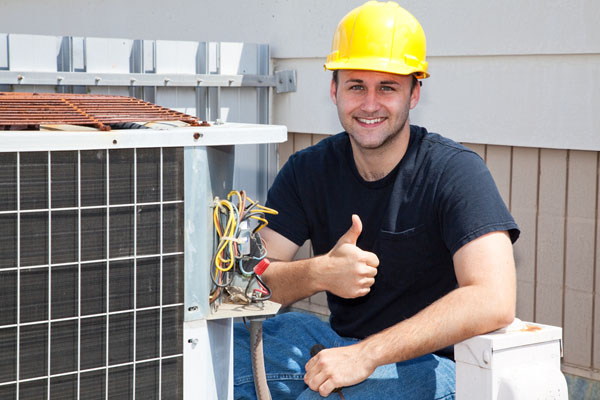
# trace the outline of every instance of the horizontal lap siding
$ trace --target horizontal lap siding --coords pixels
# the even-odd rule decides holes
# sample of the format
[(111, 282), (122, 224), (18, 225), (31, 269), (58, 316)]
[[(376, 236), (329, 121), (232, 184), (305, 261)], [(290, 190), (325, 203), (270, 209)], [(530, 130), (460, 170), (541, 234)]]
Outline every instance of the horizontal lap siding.
[[(600, 258), (598, 235), (598, 201), (600, 190), (598, 167), (599, 161), (598, 152), (502, 146), (467, 143), (465, 145), (481, 156), (488, 166), (496, 182), (500, 194), (521, 228), (521, 237), (514, 246), (518, 286), (517, 316), (523, 320), (531, 321), (563, 327), (564, 349), (563, 365), (567, 372), (600, 380), (600, 306), (600, 295), (595, 294), (597, 285), (600, 285), (600, 274), (596, 273)], [(317, 142), (327, 136), (291, 133), (287, 143), (280, 145), (280, 166), (294, 152)], [(326, 305), (324, 294), (318, 294), (293, 306), (325, 315)], [(309, 245), (305, 244), (299, 252), (298, 257), (304, 258), (312, 255)]]

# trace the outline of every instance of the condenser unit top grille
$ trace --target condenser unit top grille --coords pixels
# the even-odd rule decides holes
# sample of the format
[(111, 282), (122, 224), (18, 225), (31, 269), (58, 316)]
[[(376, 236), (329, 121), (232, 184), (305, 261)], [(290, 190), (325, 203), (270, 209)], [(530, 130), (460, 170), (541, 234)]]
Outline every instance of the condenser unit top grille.
[(0, 92), (0, 130), (39, 130), (41, 125), (74, 125), (91, 126), (103, 131), (111, 131), (111, 125), (133, 122), (174, 121), (181, 121), (193, 126), (200, 125), (197, 118), (189, 115), (131, 97), (106, 95), (71, 94), (49, 93), (20, 93)]

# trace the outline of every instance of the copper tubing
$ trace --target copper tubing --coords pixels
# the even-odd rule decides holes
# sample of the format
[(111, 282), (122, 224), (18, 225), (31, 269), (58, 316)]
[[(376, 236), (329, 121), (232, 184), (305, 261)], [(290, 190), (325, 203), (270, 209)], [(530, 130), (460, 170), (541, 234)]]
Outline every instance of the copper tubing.
[(271, 395), (267, 383), (264, 361), (262, 334), (262, 319), (250, 319), (250, 335), (251, 355), (255, 388), (258, 400), (271, 400)]

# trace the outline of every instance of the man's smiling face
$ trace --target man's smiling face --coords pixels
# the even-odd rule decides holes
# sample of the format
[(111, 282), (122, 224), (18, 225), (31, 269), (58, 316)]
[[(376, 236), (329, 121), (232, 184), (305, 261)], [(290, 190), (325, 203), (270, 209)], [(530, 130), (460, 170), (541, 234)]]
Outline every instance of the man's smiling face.
[(390, 143), (404, 131), (409, 130), (408, 125), (409, 110), (415, 107), (419, 100), (420, 90), (419, 85), (413, 85), (413, 77), (409, 75), (400, 75), (381, 72), (356, 70), (338, 70), (338, 84), (332, 81), (330, 93), (332, 99), (337, 108), (340, 122), (356, 146), (362, 149), (379, 149)]

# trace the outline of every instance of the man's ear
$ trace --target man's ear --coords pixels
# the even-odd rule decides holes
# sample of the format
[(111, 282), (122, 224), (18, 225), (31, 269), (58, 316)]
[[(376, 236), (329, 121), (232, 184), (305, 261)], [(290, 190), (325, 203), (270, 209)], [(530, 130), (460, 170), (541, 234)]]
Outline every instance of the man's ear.
[(414, 109), (418, 103), (420, 99), (420, 95), (421, 87), (420, 82), (416, 82), (418, 83), (411, 89), (410, 104), (410, 109)]
[(332, 79), (331, 81), (330, 92), (330, 97), (334, 104), (335, 105), (337, 105), (337, 101), (336, 97), (337, 91), (337, 86), (335, 80)]

